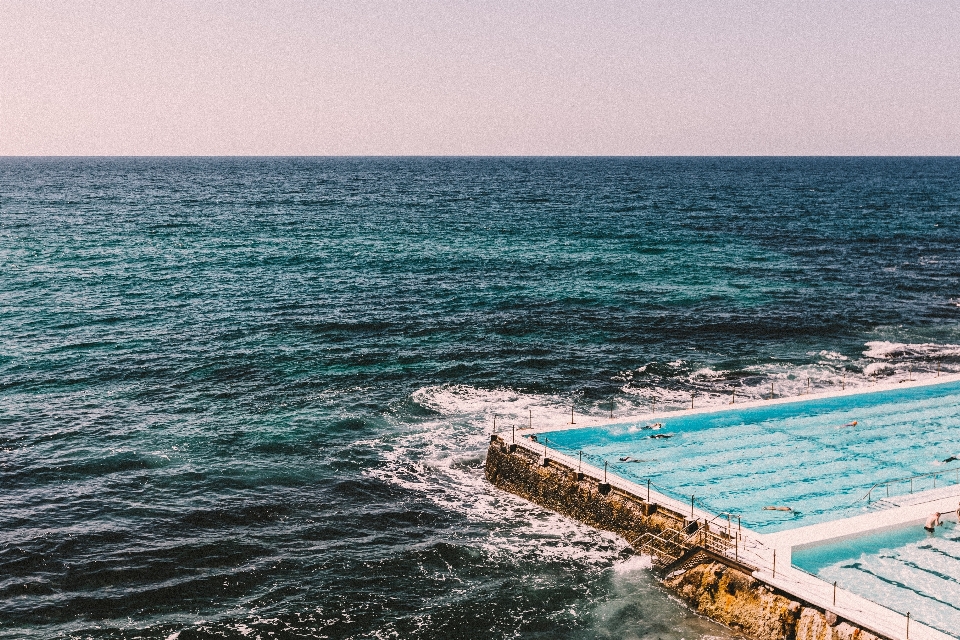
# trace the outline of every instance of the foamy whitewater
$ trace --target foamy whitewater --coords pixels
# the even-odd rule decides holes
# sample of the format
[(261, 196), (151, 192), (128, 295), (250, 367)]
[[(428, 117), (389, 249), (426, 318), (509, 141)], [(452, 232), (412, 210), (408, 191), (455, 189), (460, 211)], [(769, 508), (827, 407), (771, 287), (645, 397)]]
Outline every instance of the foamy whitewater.
[(857, 387), (960, 371), (960, 171), (955, 159), (6, 159), (0, 160), (0, 483), (0, 638), (633, 638), (669, 640), (733, 637), (727, 630), (695, 615), (656, 585), (648, 564), (618, 540), (492, 488), (482, 474), (490, 430), (565, 421), (570, 414), (599, 417), (697, 406), (767, 397)]

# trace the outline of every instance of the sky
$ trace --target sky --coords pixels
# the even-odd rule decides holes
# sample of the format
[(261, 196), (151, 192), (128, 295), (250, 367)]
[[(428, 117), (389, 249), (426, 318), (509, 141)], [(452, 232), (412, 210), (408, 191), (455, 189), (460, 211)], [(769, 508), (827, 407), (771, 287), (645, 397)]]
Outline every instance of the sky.
[(579, 2), (452, 0), (247, 1), (185, 0), (0, 0), (0, 155), (960, 155), (960, 2), (867, 0), (787, 1), (584, 0)]

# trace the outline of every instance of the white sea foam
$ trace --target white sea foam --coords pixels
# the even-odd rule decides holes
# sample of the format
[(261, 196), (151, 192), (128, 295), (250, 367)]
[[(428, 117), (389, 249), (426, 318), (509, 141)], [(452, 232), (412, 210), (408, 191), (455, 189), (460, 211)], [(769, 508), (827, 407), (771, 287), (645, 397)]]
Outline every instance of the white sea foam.
[(878, 359), (907, 358), (933, 358), (947, 356), (960, 356), (960, 345), (950, 344), (924, 343), (904, 343), (885, 341), (872, 341), (864, 344), (867, 348), (863, 353), (864, 357)]
[(491, 528), (488, 537), (476, 544), (488, 555), (522, 554), (543, 559), (562, 559), (602, 569), (615, 560), (624, 543), (612, 534), (598, 531), (495, 488), (484, 477), (483, 465), (494, 413), (498, 414), (498, 427), (510, 423), (526, 424), (532, 409), (536, 420), (562, 421), (570, 402), (558, 396), (519, 393), (508, 389), (484, 390), (464, 385), (424, 387), (412, 394), (415, 401), (441, 415), (418, 424), (415, 430), (385, 438), (374, 446), (381, 451), (384, 464), (366, 473), (412, 491), (446, 511), (460, 514), (472, 522), (486, 524)]
[(648, 555), (635, 555), (623, 561), (615, 563), (613, 568), (616, 573), (621, 574), (635, 571), (652, 569), (652, 557)]

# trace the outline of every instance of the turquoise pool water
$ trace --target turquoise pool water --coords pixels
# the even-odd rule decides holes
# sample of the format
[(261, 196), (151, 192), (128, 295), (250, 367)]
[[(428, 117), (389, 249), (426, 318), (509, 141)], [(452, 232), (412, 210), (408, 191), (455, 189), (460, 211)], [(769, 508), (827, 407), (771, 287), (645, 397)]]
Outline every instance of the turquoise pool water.
[[(766, 533), (853, 515), (871, 507), (859, 499), (876, 483), (918, 474), (939, 472), (938, 485), (957, 482), (960, 461), (943, 462), (960, 451), (960, 381), (749, 408), (732, 408), (700, 414), (659, 417), (660, 430), (644, 429), (645, 424), (629, 423), (540, 433), (540, 442), (575, 456), (582, 450), (586, 461), (602, 466), (605, 460), (618, 475), (644, 484), (649, 478), (659, 490), (687, 501), (694, 494), (699, 505), (710, 511), (740, 513), (743, 524)], [(915, 481), (914, 491), (933, 487), (933, 478)], [(767, 506), (790, 507), (791, 512), (763, 510)], [(909, 491), (906, 484), (891, 486), (893, 493)], [(620, 462), (624, 457), (636, 462)]]
[(960, 533), (955, 522), (948, 521), (933, 534), (928, 534), (918, 525), (793, 552), (793, 565), (830, 582), (837, 582), (839, 586), (904, 614), (909, 612), (913, 618), (955, 637), (960, 629)]

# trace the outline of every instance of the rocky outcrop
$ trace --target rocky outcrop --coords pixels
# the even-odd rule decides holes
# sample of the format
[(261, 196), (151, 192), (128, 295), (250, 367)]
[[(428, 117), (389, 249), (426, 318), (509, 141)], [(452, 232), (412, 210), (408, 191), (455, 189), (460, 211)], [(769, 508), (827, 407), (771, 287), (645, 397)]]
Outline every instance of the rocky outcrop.
[[(886, 640), (838, 618), (835, 614), (796, 600), (753, 577), (750, 569), (722, 556), (700, 551), (675, 562), (676, 570), (667, 573), (664, 584), (698, 612), (756, 640)], [(642, 499), (577, 473), (572, 469), (544, 460), (522, 447), (511, 447), (495, 436), (491, 442), (486, 461), (486, 476), (493, 485), (599, 529), (614, 532), (632, 544), (645, 533), (660, 533), (677, 530), (686, 524), (682, 515), (663, 509), (654, 510)]]

